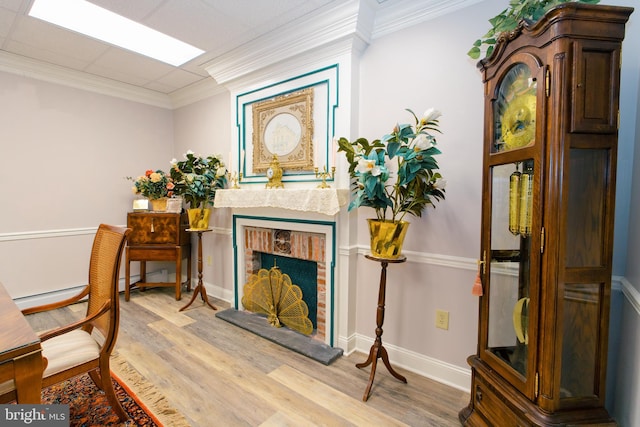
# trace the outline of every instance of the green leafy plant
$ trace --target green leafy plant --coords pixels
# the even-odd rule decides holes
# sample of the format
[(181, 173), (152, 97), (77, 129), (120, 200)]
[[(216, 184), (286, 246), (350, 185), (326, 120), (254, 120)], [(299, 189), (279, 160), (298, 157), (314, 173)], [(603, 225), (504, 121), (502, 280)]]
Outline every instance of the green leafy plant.
[(439, 111), (433, 109), (427, 110), (422, 118), (418, 119), (414, 112), (408, 109), (415, 119), (415, 125), (407, 124), (396, 124), (392, 132), (381, 139), (370, 142), (364, 138), (359, 138), (352, 142), (343, 137), (338, 139), (339, 151), (344, 152), (348, 162), (350, 176), (355, 179), (352, 188), (353, 199), (349, 206), (349, 210), (362, 206), (374, 208), (378, 219), (397, 221), (402, 220), (406, 213), (420, 217), (427, 204), (435, 206), (433, 202), (444, 198), (444, 188), (445, 182), (438, 171), (438, 165), (434, 156), (441, 153), (436, 146), (436, 139), (430, 131), (439, 132), (438, 125)]
[(174, 188), (174, 184), (171, 178), (162, 170), (147, 170), (144, 175), (142, 175), (136, 178), (126, 177), (129, 180), (134, 181), (134, 185), (132, 188), (133, 194), (141, 195), (150, 199), (159, 199), (165, 197), (172, 197)]
[[(475, 41), (472, 47), (466, 54), (473, 59), (479, 59), (481, 54), (482, 49), (486, 47), (486, 52), (485, 57), (491, 56), (498, 38), (500, 34), (514, 30), (522, 20), (532, 23), (536, 22), (548, 11), (554, 7), (564, 3), (571, 2), (575, 0), (510, 0), (509, 7), (493, 18), (489, 19), (491, 27), (487, 33), (481, 38)], [(599, 3), (599, 0), (577, 0), (577, 2), (595, 4)]]
[(186, 160), (178, 161), (174, 158), (171, 162), (171, 166), (170, 175), (175, 185), (174, 191), (176, 195), (181, 195), (191, 208), (204, 208), (214, 203), (216, 189), (224, 188), (226, 181), (226, 168), (220, 155), (211, 155), (206, 157), (195, 155), (190, 149), (184, 156)]

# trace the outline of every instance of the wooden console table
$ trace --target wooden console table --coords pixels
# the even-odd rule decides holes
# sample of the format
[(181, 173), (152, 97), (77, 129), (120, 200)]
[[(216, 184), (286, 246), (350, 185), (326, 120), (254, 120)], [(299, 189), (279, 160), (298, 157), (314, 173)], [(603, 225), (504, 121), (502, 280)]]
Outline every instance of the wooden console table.
[(365, 255), (366, 258), (381, 263), (381, 272), (377, 310), (377, 318), (376, 339), (371, 347), (369, 355), (365, 362), (356, 364), (356, 368), (363, 368), (371, 364), (372, 366), (369, 380), (362, 400), (367, 402), (374, 379), (377, 365), (377, 359), (382, 358), (384, 364), (390, 373), (397, 379), (407, 384), (406, 378), (398, 373), (391, 367), (386, 349), (383, 347), (381, 337), (383, 333), (382, 325), (384, 321), (386, 286), (386, 270), (389, 263), (402, 263), (406, 261), (406, 257), (402, 256), (397, 259), (387, 259), (379, 258), (369, 255)]
[[(132, 228), (126, 249), (125, 286), (125, 301), (129, 300), (131, 287), (135, 286), (141, 289), (156, 287), (175, 287), (175, 300), (181, 300), (182, 272), (182, 260), (187, 258), (187, 278), (186, 282), (187, 290), (191, 291), (191, 251), (190, 236), (187, 230), (188, 226), (188, 218), (186, 214), (153, 212), (134, 212), (127, 215), (127, 227)], [(176, 282), (146, 282), (146, 261), (172, 261), (176, 263)], [(130, 261), (140, 261), (140, 280), (132, 285), (130, 279)]]
[(40, 404), (43, 372), (45, 368), (42, 357), (40, 340), (20, 310), (2, 285), (0, 283), (0, 324), (3, 325), (0, 335), (0, 385), (6, 381), (14, 381), (18, 404)]

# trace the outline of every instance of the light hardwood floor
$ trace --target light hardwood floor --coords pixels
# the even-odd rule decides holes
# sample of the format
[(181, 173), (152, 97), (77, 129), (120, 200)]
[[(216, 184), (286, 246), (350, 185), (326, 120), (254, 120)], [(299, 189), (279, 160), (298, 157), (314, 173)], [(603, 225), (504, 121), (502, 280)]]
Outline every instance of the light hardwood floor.
[[(170, 288), (158, 288), (133, 293), (128, 303), (121, 296), (121, 324), (115, 352), (148, 381), (155, 385), (192, 426), (390, 426), (459, 426), (457, 412), (469, 403), (469, 394), (441, 384), (393, 365), (409, 381), (406, 385), (392, 377), (380, 361), (369, 399), (363, 403), (362, 396), (369, 378), (370, 368), (357, 369), (354, 364), (366, 360), (366, 354), (356, 353), (340, 358), (329, 366), (316, 362), (217, 318), (215, 312), (197, 300), (184, 312), (177, 311), (189, 301), (191, 293), (184, 293), (181, 301), (175, 301)], [(75, 306), (53, 316), (28, 316), (29, 320), (37, 331), (68, 322), (82, 312), (85, 307)], [(210, 297), (219, 309), (229, 308), (227, 303)]]

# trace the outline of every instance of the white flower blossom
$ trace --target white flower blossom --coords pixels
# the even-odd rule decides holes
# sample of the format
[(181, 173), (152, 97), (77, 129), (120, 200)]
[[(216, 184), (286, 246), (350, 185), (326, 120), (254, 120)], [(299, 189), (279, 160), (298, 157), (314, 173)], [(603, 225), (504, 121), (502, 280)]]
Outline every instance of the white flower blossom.
[[(375, 160), (368, 159), (364, 158), (360, 158), (357, 165), (355, 169), (358, 173), (372, 173), (372, 171), (376, 168), (376, 164)], [(379, 175), (379, 170), (378, 173)]]
[(413, 143), (413, 148), (415, 152), (422, 151), (427, 150), (427, 149), (432, 147), (433, 146), (431, 137), (425, 134), (419, 134), (414, 138)]
[(433, 121), (438, 119), (442, 114), (440, 111), (434, 108), (430, 108), (424, 112), (422, 121), (424, 122), (424, 123)]
[(439, 178), (434, 182), (434, 188), (443, 189), (445, 189), (447, 181), (445, 179)]

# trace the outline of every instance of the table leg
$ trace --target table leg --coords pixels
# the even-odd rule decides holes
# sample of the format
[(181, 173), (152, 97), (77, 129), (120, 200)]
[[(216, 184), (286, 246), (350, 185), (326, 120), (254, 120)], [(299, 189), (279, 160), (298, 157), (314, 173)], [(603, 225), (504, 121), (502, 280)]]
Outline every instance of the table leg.
[[(140, 261), (140, 282), (142, 283), (146, 283), (146, 261)], [(140, 287), (139, 287), (141, 291), (145, 291), (146, 288), (142, 286)]]
[[(187, 258), (187, 281), (186, 279), (187, 287), (187, 291), (191, 291), (192, 287), (191, 286), (192, 263), (191, 257), (189, 253), (189, 255)], [(189, 246), (189, 250), (190, 252), (190, 248)]]
[(179, 246), (177, 250), (176, 264), (175, 293), (175, 297), (176, 301), (181, 300), (182, 272), (182, 250)]
[(131, 287), (130, 278), (130, 266), (129, 251), (129, 247), (126, 247), (126, 257), (125, 278), (125, 301), (129, 301), (130, 299), (130, 285)]
[(42, 378), (44, 369), (44, 365), (41, 351), (35, 351), (14, 359), (14, 372), (16, 395), (16, 402), (20, 404), (41, 404)]

